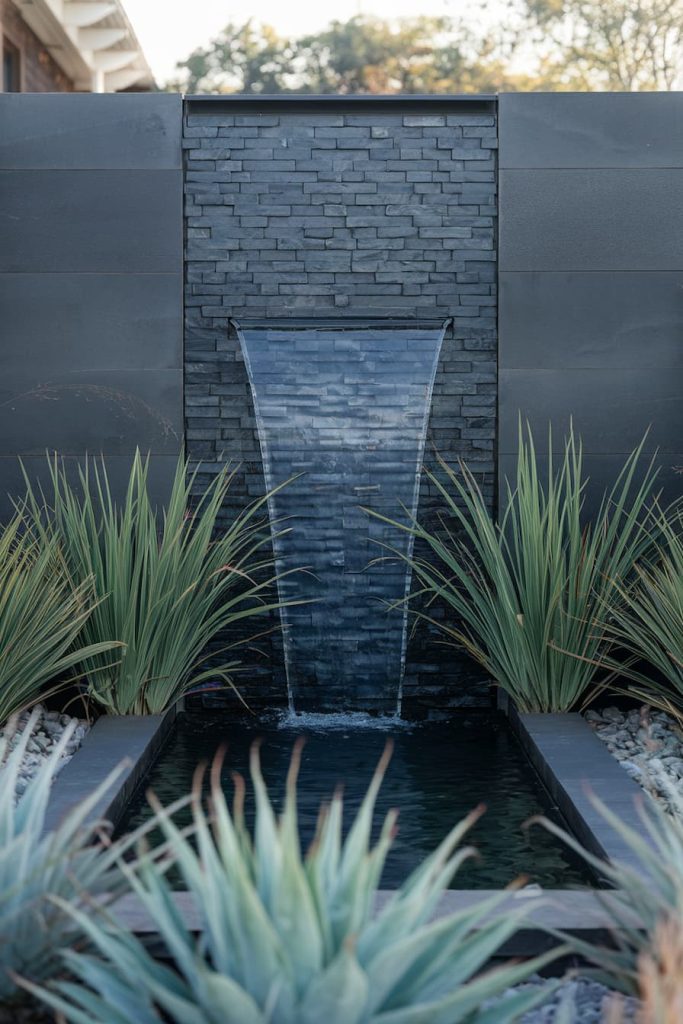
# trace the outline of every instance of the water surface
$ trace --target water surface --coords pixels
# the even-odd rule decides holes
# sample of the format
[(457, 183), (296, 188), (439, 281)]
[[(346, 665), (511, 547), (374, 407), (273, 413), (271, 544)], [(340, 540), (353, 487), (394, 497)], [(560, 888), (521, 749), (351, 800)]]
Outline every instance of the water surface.
[[(382, 879), (382, 887), (395, 888), (441, 840), (452, 825), (483, 801), (489, 809), (469, 835), (479, 854), (477, 860), (466, 863), (453, 882), (453, 888), (501, 888), (521, 874), (545, 888), (564, 888), (592, 881), (584, 866), (554, 838), (537, 826), (526, 832), (521, 826), (532, 814), (547, 813), (560, 820), (541, 782), (502, 716), (484, 713), (465, 714), (445, 723), (406, 724), (362, 716), (304, 716), (300, 719), (230, 721), (223, 712), (210, 715), (182, 715), (146, 782), (166, 804), (189, 791), (197, 763), (211, 759), (221, 746), (228, 745), (222, 778), (227, 793), (232, 794), (231, 771), (248, 774), (248, 757), (251, 744), (260, 737), (263, 772), (277, 808), (281, 803), (292, 745), (299, 734), (306, 737), (299, 782), (299, 807), (302, 842), (307, 845), (312, 838), (320, 803), (329, 799), (338, 783), (344, 785), (346, 825), (358, 807), (389, 735), (394, 739), (394, 754), (378, 801), (376, 832), (387, 809), (400, 808), (399, 831)], [(150, 813), (143, 793), (136, 795), (122, 829), (141, 823)], [(247, 822), (253, 824), (253, 804), (248, 797)], [(180, 820), (190, 822), (189, 812), (183, 812)]]

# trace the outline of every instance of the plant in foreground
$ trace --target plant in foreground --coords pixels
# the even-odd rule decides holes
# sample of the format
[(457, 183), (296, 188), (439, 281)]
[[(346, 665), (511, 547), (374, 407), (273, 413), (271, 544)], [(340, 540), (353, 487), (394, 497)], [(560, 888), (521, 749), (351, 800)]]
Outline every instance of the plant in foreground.
[[(441, 530), (429, 530), (406, 510), (407, 524), (374, 514), (425, 544), (432, 557), (407, 556), (390, 548), (407, 561), (420, 586), (410, 599), (426, 601), (426, 609), (415, 613), (433, 624), (451, 642), (466, 649), (513, 699), (521, 711), (563, 712), (571, 709), (591, 691), (599, 669), (595, 662), (606, 642), (605, 623), (618, 596), (618, 581), (629, 578), (639, 557), (650, 545), (648, 505), (656, 474), (651, 461), (639, 485), (634, 482), (643, 443), (628, 457), (611, 490), (604, 495), (593, 521), (586, 521), (583, 512), (585, 486), (581, 444), (570, 430), (559, 465), (553, 458), (550, 436), (547, 479), (541, 478), (530, 428), (525, 436), (520, 426), (515, 488), (508, 483), (501, 522), (494, 524), (476, 479), (463, 463), (459, 473), (439, 460), (447, 482), (432, 474), (428, 476), (445, 501), (445, 512), (453, 526), (443, 521)], [(447, 617), (438, 621), (430, 613), (430, 605), (435, 599), (446, 605)]]
[(419, 1024), (506, 1024), (548, 996), (549, 988), (506, 994), (506, 990), (561, 954), (561, 949), (525, 963), (485, 970), (486, 963), (517, 928), (525, 910), (499, 915), (495, 910), (505, 897), (502, 893), (448, 917), (429, 922), (441, 892), (471, 850), (456, 848), (479, 811), (460, 823), (374, 917), (373, 908), (382, 869), (395, 830), (396, 813), (388, 814), (375, 847), (370, 842), (374, 805), (388, 757), (387, 750), (346, 839), (342, 841), (342, 795), (321, 810), (315, 839), (305, 859), (301, 854), (297, 823), (296, 782), (301, 746), (296, 747), (289, 770), (283, 814), (277, 819), (262, 778), (257, 747), (252, 750), (251, 770), (256, 802), (256, 821), (252, 840), (243, 817), (244, 783), (237, 777), (232, 815), (220, 786), (220, 761), (213, 764), (210, 821), (202, 806), (198, 777), (193, 799), (195, 847), (177, 830), (168, 811), (156, 807), (159, 822), (201, 920), (202, 936), (196, 940), (183, 922), (170, 887), (158, 865), (123, 868), (138, 899), (152, 919), (170, 966), (155, 961), (134, 936), (116, 925), (115, 918), (69, 911), (91, 940), (94, 954), (66, 953), (65, 964), (74, 981), (61, 981), (35, 992), (74, 1024), (158, 1024), (162, 1020), (179, 1024)]
[(83, 933), (77, 918), (64, 907), (77, 907), (84, 898), (105, 899), (123, 890), (123, 880), (117, 864), (121, 854), (135, 839), (118, 846), (108, 844), (100, 823), (87, 823), (93, 809), (112, 780), (112, 776), (84, 802), (74, 807), (53, 831), (45, 833), (45, 820), (51, 785), (73, 729), (69, 727), (17, 800), (16, 795), (22, 760), (36, 721), (35, 713), (19, 736), (15, 737), (13, 749), (9, 736), (0, 738), (0, 1006), (7, 1008), (25, 996), (14, 980), (17, 974), (34, 981), (41, 981), (52, 977), (62, 969), (61, 950), (82, 941)]
[(587, 861), (614, 889), (596, 889), (596, 895), (614, 923), (614, 948), (606, 948), (576, 939), (571, 940), (575, 949), (597, 965), (599, 980), (628, 994), (638, 994), (644, 985), (660, 980), (663, 987), (675, 980), (675, 964), (683, 962), (683, 812), (683, 798), (671, 785), (667, 797), (673, 813), (669, 814), (661, 804), (644, 795), (637, 804), (643, 825), (642, 833), (624, 824), (620, 817), (593, 795), (593, 803), (607, 822), (623, 839), (636, 858), (634, 865), (606, 862), (584, 850), (576, 840), (551, 821), (544, 818), (535, 819)]
[(189, 473), (185, 457), (179, 457), (171, 493), (160, 523), (148, 492), (148, 461), (137, 452), (133, 462), (125, 497), (120, 508), (113, 500), (104, 462), (80, 470), (80, 490), (70, 486), (64, 467), (50, 461), (51, 491), (48, 501), (42, 492), (37, 496), (26, 479), (28, 494), (23, 510), (30, 528), (43, 543), (59, 542), (70, 574), (78, 582), (92, 578), (98, 602), (93, 614), (82, 624), (82, 638), (89, 644), (113, 637), (123, 644), (118, 660), (95, 653), (84, 659), (91, 697), (111, 714), (161, 713), (190, 689), (216, 677), (233, 687), (231, 675), (239, 662), (226, 660), (207, 668), (209, 657), (216, 659), (227, 650), (206, 655), (207, 644), (229, 626), (280, 606), (266, 597), (276, 579), (269, 574), (273, 559), (263, 554), (270, 545), (270, 532), (257, 517), (265, 497), (237, 515), (225, 530), (217, 530), (217, 518), (235, 473), (222, 469), (193, 508), (191, 496), (196, 473)]
[(112, 650), (116, 645), (106, 633), (84, 646), (79, 642), (85, 626), (94, 611), (92, 580), (84, 574), (76, 587), (72, 587), (56, 540), (39, 541), (24, 531), (21, 517), (16, 514), (0, 533), (0, 725), (44, 696), (43, 687), (75, 669), (87, 658), (114, 657)]

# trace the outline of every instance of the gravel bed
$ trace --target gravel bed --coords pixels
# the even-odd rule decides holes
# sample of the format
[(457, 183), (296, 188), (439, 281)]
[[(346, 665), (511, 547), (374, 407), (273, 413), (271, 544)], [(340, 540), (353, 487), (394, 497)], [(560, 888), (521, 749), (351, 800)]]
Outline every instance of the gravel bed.
[(638, 709), (623, 711), (615, 707), (608, 707), (600, 711), (590, 710), (585, 713), (585, 718), (600, 739), (607, 744), (607, 749), (620, 763), (623, 769), (648, 792), (672, 810), (672, 798), (678, 805), (683, 799), (683, 735), (675, 720), (664, 712), (644, 706)]
[[(57, 773), (64, 767), (81, 745), (89, 729), (88, 722), (69, 715), (45, 709), (41, 704), (33, 710), (37, 716), (32, 737), (29, 741), (22, 763), (17, 788), (17, 796), (21, 796), (30, 780), (37, 772), (40, 766), (48, 757), (70, 724), (74, 723), (74, 731), (67, 744), (64, 753), (59, 762)], [(20, 734), (26, 726), (31, 716), (31, 712), (24, 712), (19, 716), (15, 734), (9, 741), (10, 748), (14, 747)], [(5, 733), (0, 729), (0, 737)]]
[[(584, 977), (571, 977), (564, 981), (545, 1003), (522, 1016), (518, 1024), (606, 1024), (611, 1020), (618, 1020), (620, 1024), (636, 1024), (639, 1001), (634, 998), (627, 998), (591, 979)], [(523, 991), (547, 982), (539, 977), (533, 977), (527, 982), (515, 987), (514, 991)], [(615, 1002), (619, 1003), (622, 1015), (615, 1017), (609, 1013)]]

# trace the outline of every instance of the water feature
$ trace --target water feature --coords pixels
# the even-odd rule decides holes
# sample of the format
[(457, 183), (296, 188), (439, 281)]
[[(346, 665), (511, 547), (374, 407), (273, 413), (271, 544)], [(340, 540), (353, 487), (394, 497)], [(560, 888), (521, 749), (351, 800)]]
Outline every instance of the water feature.
[(274, 540), (278, 572), (306, 566), (306, 573), (287, 576), (279, 583), (282, 600), (308, 598), (313, 603), (283, 609), (282, 620), (290, 708), (319, 711), (364, 710), (399, 713), (405, 656), (407, 610), (394, 607), (407, 593), (411, 578), (404, 561), (388, 555), (379, 545), (390, 544), (409, 555), (412, 538), (368, 515), (363, 507), (400, 519), (402, 506), (414, 513), (417, 508), (420, 474), (434, 379), (447, 322), (241, 321), (236, 324), (252, 389), (267, 489), (297, 477), (269, 501), (272, 520), (292, 528)]
[[(463, 714), (445, 723), (407, 723), (362, 715), (305, 715), (229, 721), (224, 714), (180, 716), (173, 734), (145, 781), (166, 805), (190, 790), (194, 770), (201, 760), (210, 761), (219, 747), (228, 745), (222, 778), (227, 793), (232, 791), (231, 771), (247, 775), (248, 753), (255, 738), (262, 738), (261, 755), (265, 778), (278, 807), (283, 794), (286, 771), (295, 736), (306, 736), (299, 786), (299, 820), (303, 847), (311, 840), (320, 803), (329, 798), (340, 781), (344, 785), (346, 824), (357, 807), (389, 735), (394, 739), (394, 753), (378, 803), (376, 826), (389, 808), (400, 808), (399, 832), (381, 883), (384, 888), (395, 888), (458, 820), (483, 800), (489, 809), (470, 834), (480, 858), (465, 865), (453, 884), (458, 888), (501, 888), (524, 872), (530, 881), (552, 889), (592, 882), (584, 867), (560, 843), (538, 826), (526, 832), (521, 826), (533, 814), (544, 812), (557, 816), (542, 785), (502, 715), (481, 713)], [(141, 823), (150, 813), (144, 794), (139, 793), (130, 806), (122, 830)], [(253, 826), (253, 803), (247, 799), (247, 824)], [(190, 823), (189, 811), (177, 816), (181, 824)]]

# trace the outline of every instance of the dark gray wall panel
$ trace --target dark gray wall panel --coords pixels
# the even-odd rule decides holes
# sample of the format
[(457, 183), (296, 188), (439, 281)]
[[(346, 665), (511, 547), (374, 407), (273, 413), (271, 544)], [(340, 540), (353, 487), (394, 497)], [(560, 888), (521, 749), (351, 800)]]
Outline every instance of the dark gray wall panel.
[(14, 95), (3, 93), (0, 97), (0, 168), (67, 169), (90, 168), (163, 169), (181, 166), (178, 126), (181, 118), (182, 98), (173, 94), (129, 94), (107, 95), (77, 94), (26, 94), (18, 103)]
[(157, 368), (161, 370), (182, 367), (182, 295), (178, 274), (8, 274), (0, 275), (0, 303), (4, 336), (12, 339), (12, 343), (0, 346), (0, 373), (23, 370), (27, 365), (35, 365), (43, 373), (65, 369)]
[(0, 172), (0, 272), (180, 272), (182, 255), (181, 205), (182, 173), (176, 170), (139, 171), (114, 171), (11, 170)]
[[(585, 495), (585, 511), (587, 516), (596, 515), (603, 493), (612, 486), (624, 464), (625, 454), (603, 454), (585, 453), (583, 462), (584, 476), (587, 480)], [(655, 464), (658, 470), (655, 487), (663, 506), (668, 504), (681, 496), (683, 476), (683, 452), (664, 454), (655, 458)], [(516, 468), (516, 455), (512, 453), (501, 453), (499, 457), (500, 489), (503, 495), (506, 480), (513, 480)], [(634, 490), (642, 481), (643, 476), (650, 463), (651, 455), (641, 457), (634, 478)], [(538, 461), (541, 474), (547, 474), (547, 456), (539, 452)]]
[(520, 168), (683, 167), (683, 104), (679, 93), (512, 93), (499, 96), (501, 168)]
[(501, 215), (500, 266), (501, 271), (560, 270), (578, 271), (635, 270), (665, 271), (683, 270), (683, 203), (681, 199), (683, 171), (676, 169), (587, 169), (583, 170), (500, 170)]
[(683, 273), (538, 273), (500, 273), (499, 315), (506, 328), (500, 338), (500, 361), (505, 368), (569, 368), (666, 367), (683, 370)]
[[(13, 513), (13, 500), (21, 497), (25, 491), (21, 465), (23, 465), (33, 486), (49, 487), (49, 471), (45, 454), (22, 457), (20, 462), (18, 456), (0, 456), (0, 520), (5, 520)], [(148, 480), (149, 493), (153, 502), (160, 507), (168, 500), (177, 460), (177, 455), (158, 455), (150, 457)], [(107, 455), (104, 460), (113, 493), (119, 495), (124, 494), (133, 458), (129, 455), (119, 456)], [(85, 464), (84, 455), (64, 457), (63, 463), (71, 483), (77, 486), (79, 478), (79, 468)], [(99, 456), (95, 461), (101, 464)]]
[(573, 415), (575, 429), (588, 441), (590, 451), (596, 453), (629, 452), (640, 442), (646, 429), (650, 428), (646, 446), (647, 450), (678, 451), (683, 437), (683, 392), (680, 375), (666, 368), (640, 369), (563, 369), (556, 370), (500, 369), (499, 425), (499, 451), (508, 452), (516, 450), (519, 415), (530, 422), (537, 438), (545, 436), (549, 422), (554, 424), (556, 448), (560, 444), (563, 431)]
[(134, 452), (138, 446), (144, 451), (168, 454), (179, 452), (182, 442), (182, 375), (180, 370), (101, 370), (93, 372), (58, 372), (43, 377), (37, 366), (34, 372), (4, 374), (0, 383), (0, 454), (39, 454), (47, 449), (69, 454), (105, 452), (118, 455)]
[(499, 456), (500, 475), (509, 470), (515, 457), (519, 411), (533, 423), (538, 444), (544, 446), (549, 421), (554, 422), (556, 448), (571, 416), (583, 440), (586, 464), (593, 477), (590, 494), (601, 491), (649, 427), (648, 450), (660, 445), (663, 483), (669, 498), (682, 492), (680, 449), (683, 432), (683, 201), (683, 94), (532, 94), (501, 97), (499, 128), (500, 155)]
[[(3, 330), (0, 357), (0, 496), (20, 485), (18, 454), (40, 469), (46, 448), (69, 455), (73, 467), (89, 453), (108, 453), (115, 493), (120, 494), (134, 448), (153, 451), (151, 474), (153, 491), (161, 497), (168, 488), (183, 437), (182, 410), (182, 178), (180, 97), (163, 95), (69, 96), (15, 94), (0, 96), (0, 320)], [(0, 501), (0, 514), (6, 514), (9, 503)]]

